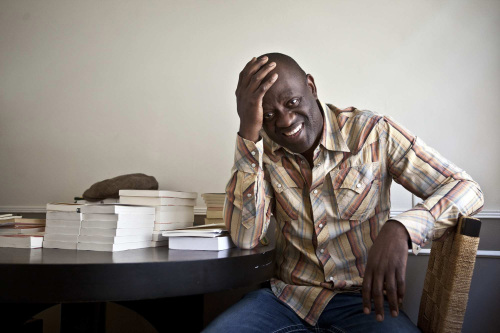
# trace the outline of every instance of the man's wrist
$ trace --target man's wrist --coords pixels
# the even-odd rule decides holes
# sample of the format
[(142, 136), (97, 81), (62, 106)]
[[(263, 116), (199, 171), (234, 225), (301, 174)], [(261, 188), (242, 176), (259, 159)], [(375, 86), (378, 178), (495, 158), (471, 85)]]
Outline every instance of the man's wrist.
[(397, 233), (397, 235), (406, 240), (408, 244), (408, 248), (411, 249), (412, 245), (411, 238), (408, 231), (404, 225), (400, 222), (397, 220), (389, 219), (384, 226), (385, 227), (392, 229), (393, 231)]
[(255, 142), (259, 141), (260, 138), (259, 131), (251, 130), (249, 130), (240, 126), (240, 129), (238, 133), (241, 137), (247, 140)]

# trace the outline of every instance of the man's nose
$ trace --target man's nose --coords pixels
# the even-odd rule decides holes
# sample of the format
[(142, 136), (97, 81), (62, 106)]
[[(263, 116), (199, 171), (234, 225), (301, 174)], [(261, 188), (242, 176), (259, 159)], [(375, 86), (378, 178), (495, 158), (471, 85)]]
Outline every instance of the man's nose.
[(295, 113), (291, 111), (286, 111), (282, 113), (281, 112), (276, 122), (276, 126), (280, 128), (285, 128), (289, 127), (294, 124)]

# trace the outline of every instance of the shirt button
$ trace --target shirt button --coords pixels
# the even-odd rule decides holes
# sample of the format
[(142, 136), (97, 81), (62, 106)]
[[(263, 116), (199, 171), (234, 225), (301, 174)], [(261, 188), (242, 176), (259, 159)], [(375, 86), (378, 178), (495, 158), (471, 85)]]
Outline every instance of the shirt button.
[(254, 163), (252, 163), (251, 166), (254, 167), (257, 165)]
[(422, 248), (419, 246), (417, 246), (417, 250), (420, 250)]
[(427, 243), (428, 239), (429, 238), (425, 238), (424, 241), (424, 243)]
[(330, 276), (329, 279), (331, 281), (335, 280), (334, 279), (333, 276)]
[(280, 188), (281, 188), (282, 185), (281, 184), (277, 184), (277, 187)]
[(251, 153), (254, 157), (256, 153), (257, 152), (253, 151)]
[(248, 193), (250, 194), (247, 194), (247, 197), (250, 197), (248, 198), (252, 197), (252, 194)]
[(314, 190), (313, 193), (316, 194), (318, 193), (318, 190)]
[(324, 249), (320, 249), (320, 253), (324, 253)]
[(322, 228), (323, 226), (323, 224), (319, 224), (319, 228)]
[(319, 161), (317, 165), (318, 167), (321, 166), (322, 163), (320, 162)]
[(360, 188), (362, 185), (358, 183), (356, 186), (358, 188)]

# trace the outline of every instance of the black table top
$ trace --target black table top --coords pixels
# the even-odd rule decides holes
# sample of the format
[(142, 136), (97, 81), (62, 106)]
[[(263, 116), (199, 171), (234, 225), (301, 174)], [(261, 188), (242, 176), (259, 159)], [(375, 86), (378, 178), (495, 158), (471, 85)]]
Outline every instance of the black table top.
[(235, 248), (222, 251), (199, 251), (173, 250), (163, 247), (130, 250), (111, 253), (105, 252), (50, 249), (28, 249), (0, 248), (0, 302), (60, 303), (138, 300), (206, 293), (256, 284), (270, 279), (274, 271), (274, 250), (272, 246), (264, 246), (249, 250), (244, 250)]

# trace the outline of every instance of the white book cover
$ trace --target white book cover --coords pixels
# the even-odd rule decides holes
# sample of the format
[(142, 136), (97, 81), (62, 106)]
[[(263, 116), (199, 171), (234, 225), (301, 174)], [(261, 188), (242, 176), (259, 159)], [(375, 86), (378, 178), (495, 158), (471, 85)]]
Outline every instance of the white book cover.
[(144, 197), (161, 197), (174, 198), (197, 199), (197, 193), (195, 192), (167, 191), (169, 190), (119, 190), (119, 196)]
[(75, 243), (79, 241), (78, 240), (79, 235), (58, 234), (50, 234), (50, 233), (44, 235), (44, 240), (47, 241), (54, 241), (73, 242)]
[(120, 198), (120, 203), (123, 204), (137, 205), (152, 206), (169, 205), (190, 206), (194, 207), (196, 203), (196, 199), (182, 198), (176, 198), (154, 197), (132, 197), (124, 196)]
[(201, 250), (218, 251), (227, 249), (231, 248), (235, 246), (232, 241), (230, 236), (223, 236), (219, 237), (209, 238), (187, 237), (179, 237), (169, 238), (169, 249), (182, 250)]
[(156, 210), (152, 207), (146, 207), (117, 204), (102, 204), (100, 205), (84, 205), (81, 209), (81, 213), (88, 213), (111, 214), (149, 214), (154, 215)]
[(54, 241), (44, 241), (43, 244), (43, 248), (47, 248), (62, 249), (76, 250), (77, 248), (77, 243), (75, 242)]
[(38, 248), (42, 247), (43, 236), (24, 235), (2, 235), (0, 238), (0, 247), (24, 248)]
[(102, 228), (106, 229), (115, 228), (146, 228), (154, 226), (154, 220), (148, 221), (90, 221), (82, 220), (82, 228)]
[(116, 244), (108, 244), (86, 243), (77, 243), (77, 249), (80, 250), (102, 251), (107, 252), (113, 252), (127, 250), (145, 248), (151, 247), (151, 241), (147, 241), (143, 242), (126, 243)]
[(188, 222), (184, 223), (155, 223), (154, 226), (154, 230), (157, 231), (171, 230), (182, 229), (187, 228), (193, 226), (193, 222)]
[(155, 215), (147, 214), (110, 214), (88, 213), (84, 213), (82, 217), (83, 220), (90, 221), (128, 221), (130, 222), (135, 221), (139, 222), (154, 221), (155, 219)]
[(81, 221), (79, 220), (72, 220), (74, 221), (68, 220), (47, 220), (46, 223), (46, 227), (80, 227), (81, 223)]
[(121, 236), (110, 237), (102, 236), (96, 236), (80, 235), (78, 239), (78, 243), (87, 243), (110, 244), (114, 244), (131, 243), (148, 241), (152, 241), (152, 234), (145, 235), (141, 235)]
[(80, 213), (80, 211), (79, 211), (83, 205), (84, 204), (70, 203), (47, 203), (46, 208), (47, 211), (52, 211), (71, 212)]
[(80, 230), (80, 235), (95, 236), (104, 236), (108, 237), (121, 236), (144, 235), (152, 235), (153, 231), (153, 226), (146, 228), (123, 228), (119, 229), (111, 228), (107, 229), (101, 228), (88, 228), (82, 227)]
[(47, 211), (46, 215), (46, 219), (49, 220), (74, 220), (78, 221), (81, 220), (81, 213), (74, 212), (60, 211)]
[(46, 227), (45, 229), (45, 233), (48, 234), (55, 234), (74, 235), (79, 235), (80, 228), (79, 226), (77, 227)]

